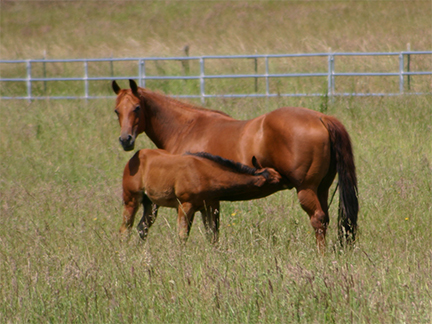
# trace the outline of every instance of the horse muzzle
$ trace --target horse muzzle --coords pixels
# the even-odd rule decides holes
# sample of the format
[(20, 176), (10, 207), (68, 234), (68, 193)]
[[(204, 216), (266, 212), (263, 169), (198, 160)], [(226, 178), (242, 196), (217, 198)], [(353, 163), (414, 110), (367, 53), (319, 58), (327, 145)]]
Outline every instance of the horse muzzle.
[(130, 151), (134, 149), (135, 139), (130, 135), (126, 135), (128, 136), (121, 136), (119, 137), (119, 141), (122, 146), (125, 152), (126, 151)]

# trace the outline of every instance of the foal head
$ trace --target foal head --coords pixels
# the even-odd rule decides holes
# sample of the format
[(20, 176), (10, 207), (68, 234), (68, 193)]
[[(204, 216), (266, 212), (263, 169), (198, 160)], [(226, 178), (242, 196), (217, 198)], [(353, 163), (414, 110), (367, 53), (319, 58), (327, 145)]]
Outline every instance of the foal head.
[(112, 82), (112, 89), (117, 95), (115, 113), (117, 114), (121, 129), (121, 131), (119, 139), (120, 143), (125, 151), (130, 151), (134, 149), (135, 141), (136, 138), (139, 133), (143, 132), (144, 118), (144, 107), (141, 107), (141, 102), (136, 83), (132, 80), (129, 80), (130, 86), (131, 89), (121, 89), (115, 81)]
[(281, 174), (274, 169), (272, 168), (264, 168), (257, 160), (255, 156), (253, 156), (252, 159), (252, 163), (256, 169), (255, 173), (253, 174), (257, 175), (261, 175), (266, 179), (267, 183), (274, 184), (279, 184), (282, 179), (282, 178)]

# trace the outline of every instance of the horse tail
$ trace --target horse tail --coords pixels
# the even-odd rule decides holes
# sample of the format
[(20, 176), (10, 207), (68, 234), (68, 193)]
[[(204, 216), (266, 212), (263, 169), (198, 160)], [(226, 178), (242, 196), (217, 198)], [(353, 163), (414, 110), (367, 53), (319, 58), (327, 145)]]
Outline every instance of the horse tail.
[(321, 120), (329, 132), (329, 136), (331, 144), (332, 157), (336, 162), (336, 169), (338, 174), (339, 188), (338, 232), (339, 239), (342, 245), (345, 239), (347, 243), (354, 243), (356, 238), (358, 213), (359, 209), (358, 198), (358, 192), (356, 172), (352, 147), (349, 135), (342, 123), (333, 117), (325, 116)]

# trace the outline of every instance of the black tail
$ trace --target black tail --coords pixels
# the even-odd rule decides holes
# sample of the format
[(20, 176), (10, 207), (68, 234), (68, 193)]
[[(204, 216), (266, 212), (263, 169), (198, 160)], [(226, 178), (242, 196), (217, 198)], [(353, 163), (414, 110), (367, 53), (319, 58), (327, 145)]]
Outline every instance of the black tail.
[(346, 243), (354, 243), (356, 238), (358, 213), (359, 209), (358, 198), (358, 192), (356, 172), (351, 142), (349, 135), (345, 128), (336, 118), (327, 116), (321, 119), (328, 130), (332, 148), (332, 153), (336, 161), (336, 165), (339, 181), (339, 203), (338, 226), (339, 239), (342, 245), (346, 239)]

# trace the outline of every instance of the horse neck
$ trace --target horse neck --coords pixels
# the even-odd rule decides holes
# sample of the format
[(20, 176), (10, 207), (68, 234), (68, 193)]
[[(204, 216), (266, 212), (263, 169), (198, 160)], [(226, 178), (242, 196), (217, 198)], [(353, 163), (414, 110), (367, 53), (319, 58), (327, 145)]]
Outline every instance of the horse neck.
[(141, 101), (145, 107), (145, 123), (144, 130), (148, 137), (155, 143), (157, 147), (170, 151), (174, 146), (186, 136), (191, 127), (198, 118), (211, 112), (204, 109), (196, 108), (193, 106), (159, 94), (141, 90)]
[(176, 106), (174, 103), (167, 99), (155, 97), (145, 98), (145, 125), (144, 130), (149, 138), (155, 143), (158, 148), (167, 149), (173, 137), (178, 138), (185, 130), (190, 123), (190, 121), (194, 119), (194, 114), (189, 111)]

